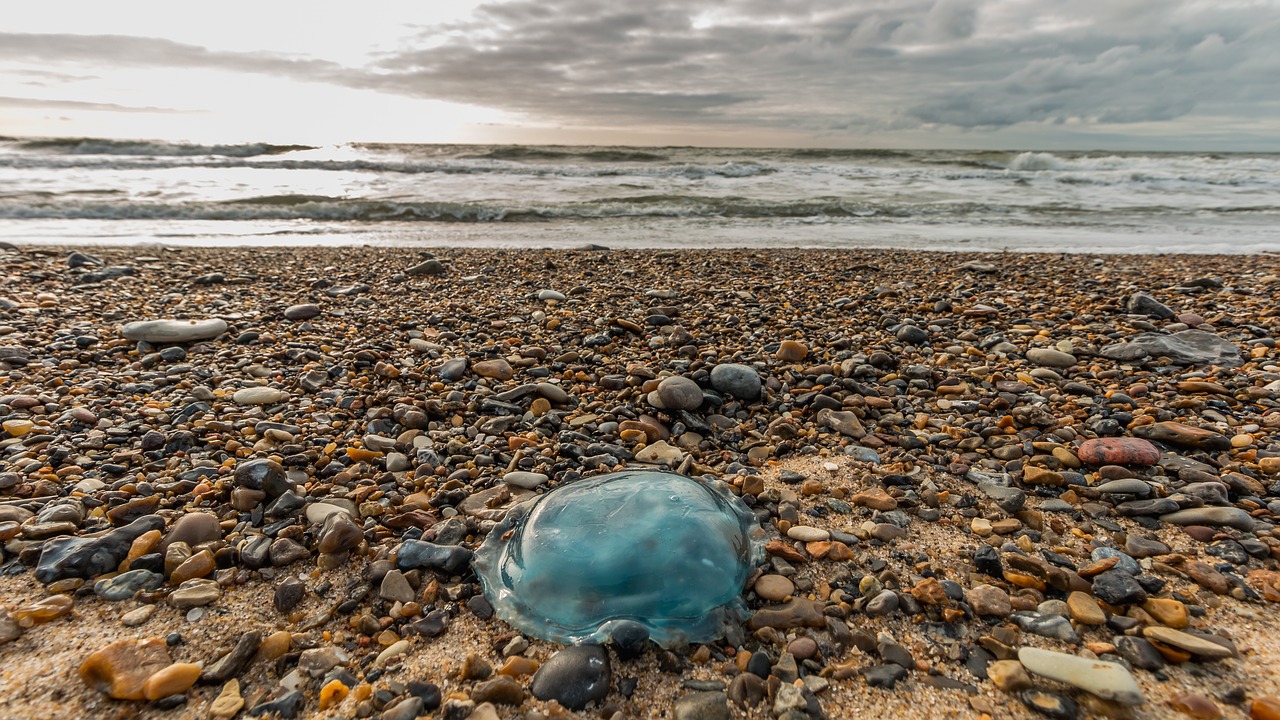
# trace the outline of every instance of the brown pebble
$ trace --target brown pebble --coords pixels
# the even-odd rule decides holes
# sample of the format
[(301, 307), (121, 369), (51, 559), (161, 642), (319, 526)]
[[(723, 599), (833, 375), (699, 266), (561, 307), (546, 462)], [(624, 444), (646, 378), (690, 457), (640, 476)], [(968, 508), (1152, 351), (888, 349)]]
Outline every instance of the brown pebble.
[(139, 700), (144, 699), (144, 684), (150, 676), (171, 664), (166, 644), (163, 639), (153, 638), (145, 640), (131, 639), (117, 641), (91, 654), (79, 668), (79, 675), (86, 684), (117, 699)]
[(790, 642), (787, 647), (787, 651), (797, 659), (801, 661), (814, 658), (818, 652), (818, 646), (815, 640), (806, 636), (801, 636)]
[(1175, 709), (1191, 717), (1201, 720), (1216, 720), (1224, 716), (1221, 710), (1211, 699), (1195, 693), (1185, 692), (1174, 696), (1169, 701), (1169, 705)]
[(1280, 720), (1280, 697), (1272, 696), (1265, 696), (1255, 699), (1251, 704), (1249, 713), (1252, 720)]
[(809, 350), (807, 346), (801, 342), (790, 340), (786, 340), (781, 342), (776, 354), (776, 358), (780, 361), (790, 363), (799, 362), (803, 360), (808, 356)]
[(794, 593), (795, 587), (791, 580), (781, 575), (764, 575), (757, 580), (753, 589), (761, 598), (771, 602), (782, 602)]
[(201, 671), (201, 666), (193, 663), (174, 663), (152, 674), (145, 682), (142, 689), (144, 698), (148, 700), (156, 700), (161, 698), (184, 693), (196, 683)]

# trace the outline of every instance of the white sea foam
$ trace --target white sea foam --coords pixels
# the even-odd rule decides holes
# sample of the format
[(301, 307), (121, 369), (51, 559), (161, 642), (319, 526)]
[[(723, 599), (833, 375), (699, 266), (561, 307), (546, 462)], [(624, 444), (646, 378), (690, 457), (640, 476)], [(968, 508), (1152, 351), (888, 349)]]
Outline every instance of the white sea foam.
[(1280, 216), (1280, 154), (1234, 154), (1009, 152), (390, 145), (354, 145), (320, 148), (272, 144), (206, 145), (84, 139), (46, 141), (0, 140), (0, 218), (9, 236), (21, 237), (23, 227), (108, 227), (113, 221), (125, 236), (143, 226), (156, 235), (198, 225), (200, 233), (248, 235), (287, 223), (294, 230), (350, 236), (363, 227), (435, 226), (469, 224), (568, 227), (632, 219), (669, 229), (681, 221), (700, 230), (676, 235), (706, 243), (708, 226), (747, 242), (754, 231), (775, 244), (799, 243), (807, 228), (837, 237), (868, 238), (909, 226), (970, 233), (1021, 232), (1032, 238), (1087, 228), (1154, 236), (1192, 232), (1199, 238), (1230, 236), (1237, 247), (1268, 247)]

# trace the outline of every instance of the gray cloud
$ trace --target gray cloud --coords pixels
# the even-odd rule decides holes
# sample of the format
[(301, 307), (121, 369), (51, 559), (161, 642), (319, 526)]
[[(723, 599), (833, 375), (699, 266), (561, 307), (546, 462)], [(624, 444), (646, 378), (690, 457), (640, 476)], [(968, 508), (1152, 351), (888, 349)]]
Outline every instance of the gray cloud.
[(1280, 7), (1274, 0), (1202, 3), (1191, 0), (1076, 0), (1068, 5), (1055, 0), (851, 0), (842, 3), (807, 0), (653, 0), (642, 7), (619, 0), (518, 0), (483, 5), (466, 21), (427, 27), (363, 67), (346, 67), (324, 59), (213, 50), (151, 37), (0, 34), (0, 59), (93, 65), (194, 67), (263, 74), (499, 108), (563, 126), (781, 128), (821, 138), (935, 128), (986, 130), (1026, 124), (1085, 126), (1193, 122), (1193, 118), (1225, 117), (1274, 127), (1274, 105), (1280, 101)]
[(101, 103), (65, 100), (0, 96), (0, 107), (29, 108), (41, 109), (80, 110), (138, 113), (176, 113), (181, 111), (169, 108), (128, 106), (111, 103)]

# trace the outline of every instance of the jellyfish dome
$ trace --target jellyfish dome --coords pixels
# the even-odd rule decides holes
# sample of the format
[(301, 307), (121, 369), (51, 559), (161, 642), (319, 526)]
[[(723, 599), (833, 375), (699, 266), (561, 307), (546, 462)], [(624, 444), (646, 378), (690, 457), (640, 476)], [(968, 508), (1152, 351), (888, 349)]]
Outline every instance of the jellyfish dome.
[(715, 640), (747, 614), (740, 594), (749, 575), (763, 557), (763, 533), (749, 509), (719, 482), (708, 483), (678, 474), (653, 471), (621, 471), (575, 481), (513, 508), (478, 549), (473, 563), (487, 598), (501, 618), (531, 636), (563, 643), (606, 642), (617, 629), (642, 627), (653, 641), (664, 647)]

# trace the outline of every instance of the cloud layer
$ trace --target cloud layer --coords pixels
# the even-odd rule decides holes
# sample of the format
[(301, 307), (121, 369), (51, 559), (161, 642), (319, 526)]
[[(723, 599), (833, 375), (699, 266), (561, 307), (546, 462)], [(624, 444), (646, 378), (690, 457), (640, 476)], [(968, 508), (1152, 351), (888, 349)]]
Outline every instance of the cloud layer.
[(481, 5), (468, 19), (442, 24), (419, 23), (419, 30), (361, 65), (339, 64), (320, 53), (307, 57), (227, 51), (160, 38), (0, 33), (0, 62), (39, 63), (53, 70), (108, 72), (110, 67), (200, 68), (274, 76), (491, 107), (518, 114), (529, 122), (589, 127), (754, 128), (789, 132), (816, 139), (928, 131), (987, 132), (1016, 127), (1118, 128), (1156, 124), (1190, 136), (1211, 132), (1210, 122), (1224, 122), (1275, 135), (1280, 94), (1280, 4), (1273, 1), (1074, 0), (855, 0), (839, 3), (816, 0), (655, 0), (642, 6), (618, 0), (519, 0)]

